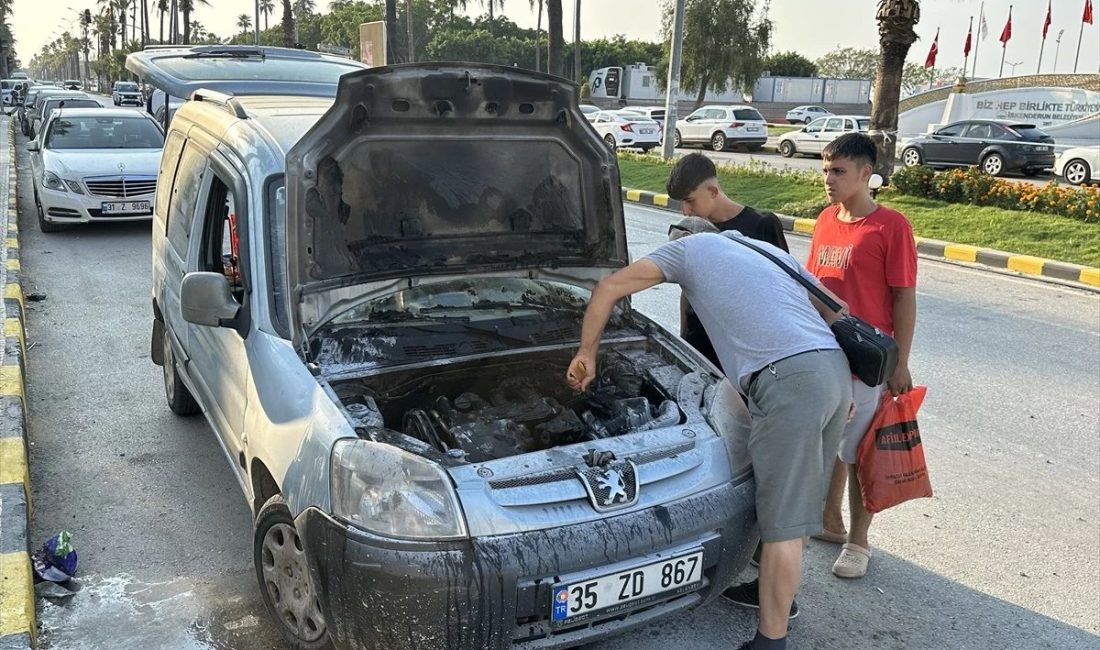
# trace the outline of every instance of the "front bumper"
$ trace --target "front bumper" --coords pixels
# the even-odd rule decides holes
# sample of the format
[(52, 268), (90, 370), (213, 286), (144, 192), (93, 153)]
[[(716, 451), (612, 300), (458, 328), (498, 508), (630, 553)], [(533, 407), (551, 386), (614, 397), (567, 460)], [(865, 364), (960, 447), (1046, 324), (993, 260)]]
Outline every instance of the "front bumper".
[[(578, 525), (450, 543), (403, 542), (379, 538), (347, 526), (312, 508), (297, 520), (329, 631), (339, 647), (360, 650), (421, 650), (445, 648), (456, 650), (550, 649), (578, 646), (612, 634), (617, 634), (711, 600), (733, 581), (746, 565), (757, 543), (753, 482), (750, 477), (736, 484), (729, 483), (674, 503)], [(551, 594), (554, 583), (596, 577), (656, 560), (695, 546), (703, 548), (703, 583), (696, 591), (678, 595), (663, 594), (632, 609), (560, 627), (550, 626)]]
[(148, 201), (151, 208), (154, 204), (154, 193), (117, 199), (86, 194), (77, 194), (71, 191), (60, 192), (39, 186), (39, 198), (45, 220), (52, 223), (65, 224), (74, 224), (94, 222), (110, 222), (151, 220), (152, 212), (140, 214), (105, 214), (102, 210), (102, 203), (117, 201)]
[(139, 107), (143, 105), (143, 101), (141, 97), (137, 96), (120, 96), (117, 101), (118, 105), (123, 106), (128, 105), (139, 106)]

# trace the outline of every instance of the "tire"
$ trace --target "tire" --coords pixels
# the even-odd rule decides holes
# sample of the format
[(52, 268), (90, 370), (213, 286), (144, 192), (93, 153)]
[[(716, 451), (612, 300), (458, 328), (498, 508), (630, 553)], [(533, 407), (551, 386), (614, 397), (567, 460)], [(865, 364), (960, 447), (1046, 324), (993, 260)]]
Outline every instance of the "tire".
[(981, 161), (980, 166), (983, 172), (993, 177), (1002, 176), (1005, 172), (1005, 162), (1003, 157), (995, 152), (987, 154)]
[(808, 117), (803, 120), (803, 123), (807, 125), (811, 123), (812, 122), (812, 118)]
[(923, 164), (923, 157), (919, 149), (913, 147), (909, 147), (904, 150), (901, 157), (903, 165), (906, 167), (914, 167)]
[(710, 140), (710, 145), (712, 150), (718, 152), (726, 150), (727, 142), (726, 137), (724, 133), (719, 131), (713, 134)]
[(254, 566), (261, 593), (269, 614), (278, 624), (288, 642), (289, 647), (295, 650), (321, 650), (331, 648), (329, 632), (318, 602), (317, 592), (312, 583), (304, 549), (285, 501), (278, 493), (269, 499), (260, 509), (255, 522), (253, 546)]
[(613, 151), (617, 151), (617, 144), (615, 139), (613, 135), (609, 134), (604, 136), (604, 141), (609, 147)]
[(1063, 178), (1072, 185), (1079, 186), (1089, 183), (1091, 180), (1091, 171), (1087, 162), (1082, 159), (1073, 159), (1066, 164), (1062, 171)]
[(35, 202), (37, 219), (40, 231), (47, 234), (60, 232), (64, 230), (65, 226), (48, 221), (45, 219), (45, 215), (43, 207), (40, 202), (38, 195), (36, 190), (34, 198)]
[(780, 141), (778, 148), (779, 152), (783, 157), (790, 158), (794, 156), (796, 152), (795, 144), (789, 140)]
[(674, 133), (674, 148), (680, 148), (682, 145), (681, 134), (679, 130), (675, 128)]
[(174, 363), (174, 353), (170, 341), (170, 334), (166, 326), (162, 340), (163, 352), (163, 359), (162, 372), (164, 381), (165, 395), (170, 409), (175, 415), (186, 416), (197, 414), (200, 410), (198, 403), (182, 381)]

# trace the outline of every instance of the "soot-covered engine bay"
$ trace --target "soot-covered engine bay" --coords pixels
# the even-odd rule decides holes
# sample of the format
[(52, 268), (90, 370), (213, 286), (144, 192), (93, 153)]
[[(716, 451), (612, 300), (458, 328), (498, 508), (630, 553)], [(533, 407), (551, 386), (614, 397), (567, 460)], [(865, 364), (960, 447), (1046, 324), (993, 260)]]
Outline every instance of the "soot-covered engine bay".
[[(597, 377), (585, 392), (577, 394), (563, 382), (569, 356), (557, 354), (492, 363), (460, 364), (442, 369), (397, 372), (334, 383), (333, 388), (361, 435), (378, 439), (380, 429), (403, 433), (408, 445), (388, 434), (384, 439), (415, 451), (433, 449), (451, 459), (480, 462), (571, 444), (675, 425), (698, 408), (703, 382), (698, 372), (689, 375), (660, 357), (644, 350), (610, 351), (600, 355)], [(686, 394), (691, 405), (677, 405)]]

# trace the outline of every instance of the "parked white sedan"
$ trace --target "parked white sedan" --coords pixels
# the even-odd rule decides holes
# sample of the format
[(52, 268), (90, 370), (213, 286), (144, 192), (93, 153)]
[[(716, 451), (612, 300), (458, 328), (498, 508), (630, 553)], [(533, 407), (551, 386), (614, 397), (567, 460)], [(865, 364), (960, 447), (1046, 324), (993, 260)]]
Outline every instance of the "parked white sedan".
[(860, 131), (866, 132), (869, 128), (870, 120), (869, 116), (847, 115), (834, 115), (826, 117), (818, 118), (803, 128), (781, 135), (777, 144), (780, 154), (788, 158), (798, 154), (820, 155), (824, 147), (840, 136), (849, 133)]
[(122, 221), (150, 219), (164, 136), (162, 130), (152, 118), (141, 112), (130, 109), (89, 108), (67, 109), (56, 109), (46, 123), (39, 138), (27, 146), (31, 153), (33, 186), (39, 225), (42, 232), (55, 232), (70, 224), (98, 221)]
[(816, 119), (833, 114), (832, 112), (820, 106), (812, 105), (797, 106), (786, 113), (786, 120), (791, 123), (803, 123), (808, 124)]
[(1100, 148), (1094, 147), (1075, 147), (1063, 151), (1058, 157), (1055, 163), (1054, 170), (1055, 174), (1062, 177), (1066, 182), (1077, 186), (1100, 181)]
[(634, 147), (646, 152), (660, 145), (662, 134), (661, 126), (655, 121), (635, 112), (623, 110), (617, 111), (601, 111), (590, 117), (591, 123), (603, 139), (613, 150), (622, 147)]

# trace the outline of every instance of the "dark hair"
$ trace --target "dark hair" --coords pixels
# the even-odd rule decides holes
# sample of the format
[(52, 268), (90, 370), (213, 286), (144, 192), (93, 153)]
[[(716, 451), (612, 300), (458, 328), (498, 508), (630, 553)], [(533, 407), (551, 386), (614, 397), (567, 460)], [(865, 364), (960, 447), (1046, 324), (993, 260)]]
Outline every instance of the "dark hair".
[(873, 167), (877, 161), (877, 148), (873, 140), (866, 134), (857, 132), (843, 135), (830, 142), (822, 151), (822, 160), (829, 161), (841, 158), (848, 158), (857, 163), (865, 162)]
[(681, 200), (689, 195), (704, 182), (718, 175), (714, 163), (705, 155), (698, 153), (691, 153), (680, 158), (672, 169), (666, 184), (666, 192), (672, 199)]

